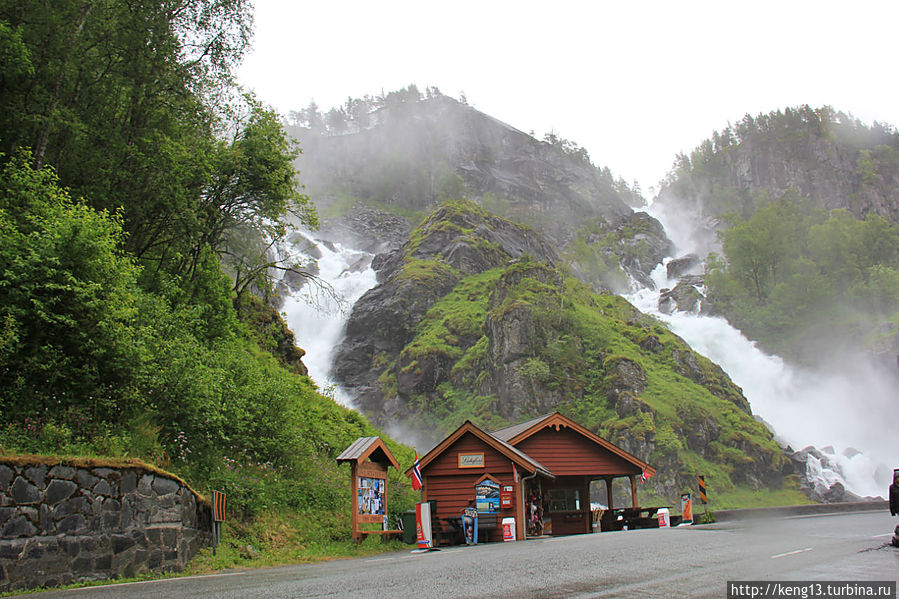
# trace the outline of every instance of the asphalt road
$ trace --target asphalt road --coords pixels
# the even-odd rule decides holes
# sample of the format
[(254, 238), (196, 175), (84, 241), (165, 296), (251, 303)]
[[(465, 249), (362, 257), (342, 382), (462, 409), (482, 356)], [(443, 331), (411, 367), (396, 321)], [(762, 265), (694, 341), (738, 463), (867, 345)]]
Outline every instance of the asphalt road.
[(308, 598), (452, 598), (515, 597), (539, 599), (597, 597), (726, 597), (727, 580), (899, 581), (899, 550), (888, 545), (898, 520), (881, 511), (726, 523), (703, 526), (627, 531), (452, 548), (420, 554), (405, 551), (373, 557), (316, 564), (222, 573), (215, 575), (41, 593), (40, 599), (145, 598), (152, 599), (217, 598), (227, 599)]

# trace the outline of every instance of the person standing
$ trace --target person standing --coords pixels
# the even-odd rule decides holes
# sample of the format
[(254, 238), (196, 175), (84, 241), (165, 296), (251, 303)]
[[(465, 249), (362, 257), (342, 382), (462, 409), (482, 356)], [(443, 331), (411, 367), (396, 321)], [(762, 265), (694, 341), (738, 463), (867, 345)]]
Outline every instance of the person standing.
[(891, 515), (895, 516), (899, 514), (899, 469), (895, 469), (893, 483), (889, 488), (889, 503)]
[[(899, 469), (895, 469), (893, 483), (889, 488), (889, 503), (891, 515), (895, 516), (899, 514)], [(891, 540), (891, 544), (895, 547), (899, 548), (899, 525), (897, 525), (894, 531), (894, 535)]]

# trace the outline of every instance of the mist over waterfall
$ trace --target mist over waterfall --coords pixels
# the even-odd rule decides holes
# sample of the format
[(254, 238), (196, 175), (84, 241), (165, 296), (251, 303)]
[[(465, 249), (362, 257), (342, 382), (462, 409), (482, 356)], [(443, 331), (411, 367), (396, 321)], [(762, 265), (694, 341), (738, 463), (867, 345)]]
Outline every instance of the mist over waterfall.
[(801, 368), (785, 363), (780, 357), (766, 354), (723, 318), (699, 315), (693, 312), (695, 306), (665, 314), (659, 310), (659, 290), (673, 288), (678, 282), (667, 278), (666, 260), (651, 273), (654, 288), (636, 288), (627, 298), (639, 309), (658, 318), (696, 350), (720, 365), (736, 384), (742, 388), (754, 414), (768, 424), (781, 444), (797, 451), (812, 445), (821, 453), (806, 456), (807, 479), (820, 491), (825, 492), (836, 482), (858, 496), (884, 496), (891, 480), (892, 468), (899, 463), (899, 446), (896, 442), (895, 424), (899, 421), (899, 404), (894, 379), (885, 376), (869, 363), (861, 359), (838, 370)]
[(333, 361), (333, 351), (342, 339), (346, 323), (355, 302), (378, 282), (371, 264), (374, 254), (345, 247), (341, 244), (317, 240), (304, 232), (289, 251), (294, 256), (317, 262), (319, 278), (326, 284), (326, 289), (308, 282), (299, 290), (286, 297), (282, 308), (290, 329), (294, 332), (298, 345), (306, 351), (303, 361), (309, 370), (309, 375), (326, 395), (330, 395), (340, 404), (351, 407), (353, 399), (330, 378), (330, 371)]

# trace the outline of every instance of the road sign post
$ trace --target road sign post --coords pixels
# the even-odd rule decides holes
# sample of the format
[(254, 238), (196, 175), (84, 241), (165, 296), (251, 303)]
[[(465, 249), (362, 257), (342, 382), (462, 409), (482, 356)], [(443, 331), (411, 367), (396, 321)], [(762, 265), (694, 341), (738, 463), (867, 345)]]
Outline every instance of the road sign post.
[(708, 523), (707, 506), (708, 500), (707, 502), (706, 486), (703, 474), (698, 476), (697, 475), (700, 498), (703, 505), (703, 523)]
[(221, 538), (221, 523), (225, 518), (226, 494), (219, 491), (212, 491), (212, 524), (213, 546), (213, 555), (216, 555), (216, 550)]

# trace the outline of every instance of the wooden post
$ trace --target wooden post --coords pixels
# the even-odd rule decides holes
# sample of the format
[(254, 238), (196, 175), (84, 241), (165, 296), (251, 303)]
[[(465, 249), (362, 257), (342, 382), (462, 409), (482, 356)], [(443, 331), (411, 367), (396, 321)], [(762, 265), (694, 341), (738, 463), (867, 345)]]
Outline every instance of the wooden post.
[(358, 502), (358, 463), (354, 461), (351, 464), (350, 495), (352, 538), (357, 544), (364, 539), (364, 535), (360, 533), (357, 502)]
[(637, 509), (638, 505), (637, 492), (636, 475), (630, 475), (629, 477), (630, 479), (632, 495), (632, 507)]
[(613, 508), (612, 479), (608, 477), (604, 479), (606, 483), (607, 489), (607, 496), (608, 510), (612, 510)]
[(526, 502), (522, 488), (520, 476), (516, 477), (513, 469), (513, 501), (515, 502), (516, 540), (524, 540), (526, 537), (526, 510), (525, 506)]
[(592, 533), (592, 511), (590, 501), (590, 479), (585, 476), (583, 480), (584, 502), (584, 506), (582, 506), (582, 513), (584, 513), (586, 524), (585, 533)]

